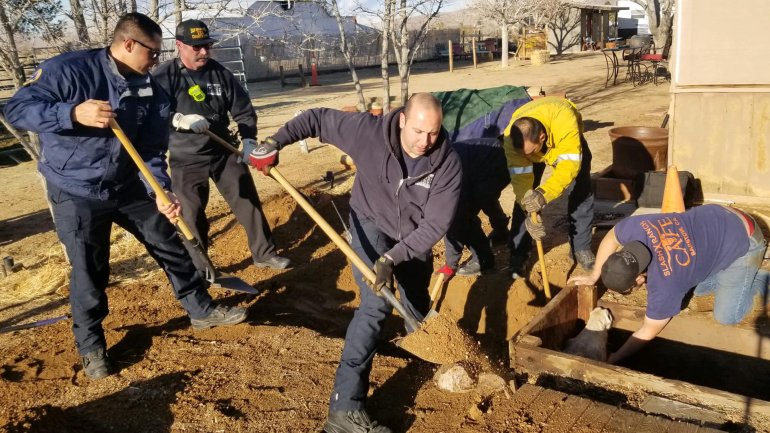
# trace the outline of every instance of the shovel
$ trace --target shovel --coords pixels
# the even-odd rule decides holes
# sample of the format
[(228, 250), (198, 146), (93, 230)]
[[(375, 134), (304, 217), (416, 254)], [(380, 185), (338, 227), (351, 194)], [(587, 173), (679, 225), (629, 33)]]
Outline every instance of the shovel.
[[(204, 277), (212, 287), (231, 290), (253, 294), (259, 294), (258, 290), (241, 279), (231, 275), (218, 273), (210, 259), (198, 240), (192, 233), (183, 219), (179, 218), (175, 224), (180, 236), (188, 251), (196, 257), (196, 263), (205, 263)], [(150, 185), (156, 195), (163, 204), (170, 204), (170, 199), (148, 168), (139, 154), (122, 129), (114, 119), (110, 119), (109, 123), (110, 127)]]
[[(540, 265), (541, 274), (545, 293), (547, 299), (550, 300), (551, 296), (550, 287), (548, 279), (547, 274), (544, 257), (544, 251), (543, 246), (541, 240), (537, 240), (536, 245), (538, 253)], [(533, 212), (531, 215), (532, 222), (536, 223), (540, 223), (539, 213)]]
[[(398, 345), (421, 359), (438, 364), (446, 364), (468, 359), (476, 351), (476, 343), (468, 336), (453, 322), (431, 309), (422, 322), (404, 308), (402, 303), (395, 297), (391, 286), (381, 288), (380, 293), (396, 310), (404, 319), (408, 334), (398, 341)], [(312, 206), (281, 174), (276, 168), (270, 167), (268, 174), (281, 184), (285, 189), (309, 215), (363, 275), (366, 280), (374, 283), (376, 276), (372, 269), (367, 265), (341, 236), (334, 230)]]
[[(470, 358), (479, 357), (475, 341), (466, 334), (453, 322), (432, 309), (428, 313), (422, 322), (409, 312), (395, 296), (391, 287), (383, 287), (379, 292), (404, 319), (408, 334), (396, 343), (403, 349), (424, 360), (438, 364), (447, 364)], [(374, 283), (376, 276), (373, 271), (358, 255), (350, 246), (314, 208), (302, 194), (288, 182), (275, 167), (270, 167), (267, 174), (273, 177), (297, 202), (363, 275), (369, 281)], [(204, 131), (210, 138), (237, 155), (245, 157), (240, 151), (225, 140), (210, 131)]]

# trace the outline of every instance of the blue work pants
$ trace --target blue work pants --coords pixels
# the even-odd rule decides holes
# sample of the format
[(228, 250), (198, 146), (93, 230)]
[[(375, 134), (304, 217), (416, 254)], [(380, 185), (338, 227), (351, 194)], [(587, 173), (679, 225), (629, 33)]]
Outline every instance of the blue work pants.
[(118, 224), (138, 239), (165, 272), (170, 280), (175, 295), (191, 318), (203, 318), (212, 310), (211, 299), (205, 288), (204, 282), (198, 273), (173, 226), (164, 215), (159, 213), (155, 201), (150, 198), (138, 177), (136, 182), (126, 186), (111, 199), (99, 200), (73, 196), (49, 182), (47, 186), (49, 198), (52, 206), (57, 234), (64, 245), (71, 265), (70, 284), (70, 301), (76, 345), (80, 354), (84, 355), (98, 348), (107, 348), (102, 323), (108, 312), (106, 289), (109, 277), (110, 234), (113, 222)]
[[(382, 341), (384, 323), (393, 310), (392, 306), (382, 297), (375, 294), (366, 283), (361, 273), (353, 266), (353, 274), (359, 289), (361, 301), (347, 329), (341, 360), (336, 372), (334, 385), (330, 400), (330, 412), (338, 411), (361, 410), (365, 408), (365, 402), (369, 387), (369, 376), (377, 347)], [(421, 321), (430, 309), (430, 300), (428, 290), (433, 267), (431, 251), (421, 256), (396, 265), (394, 273), (397, 280), (400, 299), (406, 309)], [(373, 221), (359, 216), (351, 210), (350, 223), (353, 249), (370, 268), (376, 260), (395, 245), (397, 241), (382, 232)]]

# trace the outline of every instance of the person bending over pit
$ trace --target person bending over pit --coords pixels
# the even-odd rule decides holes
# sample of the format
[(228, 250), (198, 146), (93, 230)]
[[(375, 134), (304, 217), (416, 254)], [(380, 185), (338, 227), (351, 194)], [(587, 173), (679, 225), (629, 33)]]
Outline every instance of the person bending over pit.
[[(509, 241), (510, 255), (510, 269), (513, 279), (524, 277), (524, 266), (529, 256), (533, 239), (540, 240), (546, 235), (543, 223), (534, 223), (528, 214), (540, 212), (546, 205), (561, 195), (573, 184), (568, 197), (569, 237), (572, 254), (578, 264), (584, 269), (589, 271), (593, 269), (595, 258), (591, 248), (591, 224), (593, 217), (594, 197), (590, 182), (591, 153), (583, 134), (582, 116), (572, 102), (561, 97), (543, 97), (523, 105), (513, 113), (511, 121), (504, 132), (504, 146), (511, 182), (515, 196)], [(554, 167), (553, 173), (545, 182), (541, 180), (546, 164)]]
[(442, 111), (440, 103), (431, 94), (417, 93), (409, 99), (406, 106), (379, 117), (364, 113), (349, 113), (323, 108), (307, 110), (287, 123), (274, 135), (264, 140), (248, 157), (252, 166), (263, 172), (278, 162), (278, 152), (283, 146), (311, 137), (319, 137), (324, 143), (333, 143), (356, 161), (357, 171), (350, 199), (350, 223), (353, 250), (370, 266), (374, 267), (376, 281), (370, 287), (354, 266), (353, 273), (359, 288), (361, 301), (349, 325), (330, 400), (329, 413), (324, 429), (328, 433), (375, 432), (384, 433), (392, 431), (370, 417), (365, 408), (373, 357), (383, 335), (383, 326), (392, 309), (389, 303), (377, 294), (384, 285), (391, 284), (395, 274), (403, 306), (421, 321), (430, 309), (428, 289), (432, 271), (432, 247), (446, 233), (456, 209), (460, 193), (462, 174), (460, 161), (447, 140), (447, 133), (442, 127)]
[[(256, 187), (247, 166), (240, 163), (240, 158), (205, 134), (208, 130), (232, 143), (232, 138), (228, 128), (231, 114), (237, 126), (243, 145), (244, 153), (248, 154), (256, 145), (257, 117), (249, 96), (232, 72), (210, 57), (215, 40), (209, 36), (209, 30), (204, 22), (197, 20), (184, 20), (176, 28), (176, 46), (180, 57), (160, 64), (152, 74), (171, 101), (172, 129), (169, 142), (169, 159), (173, 190), (181, 201), (184, 219), (195, 223), (190, 226), (194, 235), (207, 248), (209, 243), (209, 224), (205, 211), (209, 198), (209, 179), (212, 180), (232, 210), (238, 222), (244, 226), (254, 266), (262, 268), (286, 269), (291, 260), (277, 255), (270, 228), (264, 215)], [(197, 269), (206, 269), (206, 263), (196, 263)]]
[(596, 255), (596, 266), (590, 275), (572, 277), (568, 282), (580, 285), (593, 285), (600, 277), (607, 288), (626, 295), (647, 280), (647, 306), (643, 324), (618, 350), (609, 356), (608, 363), (616, 363), (636, 352), (660, 333), (674, 316), (682, 310), (685, 297), (693, 287), (695, 296), (715, 294), (713, 316), (721, 324), (737, 324), (750, 312), (755, 294), (766, 296), (770, 272), (759, 270), (767, 245), (760, 227), (752, 217), (737, 209), (718, 205), (705, 205), (680, 213), (668, 213), (634, 216), (621, 220), (602, 240)]
[(98, 380), (113, 372), (106, 351), (106, 342), (102, 322), (108, 314), (106, 289), (109, 278), (110, 231), (114, 222), (136, 237), (165, 271), (176, 296), (189, 315), (194, 329), (239, 323), (246, 319), (246, 310), (240, 307), (230, 308), (213, 302), (170, 220), (175, 222), (181, 211), (178, 200), (170, 193), (171, 204), (165, 205), (152, 197), (152, 189), (140, 180), (138, 169), (113, 133), (107, 129), (110, 120), (115, 118), (161, 185), (168, 190), (170, 186), (165, 157), (168, 141), (169, 103), (147, 71), (159, 61), (162, 29), (146, 15), (131, 12), (120, 18), (115, 28), (112, 44), (108, 48), (68, 52), (45, 61), (29, 81), (6, 103), (5, 114), (9, 122), (18, 128), (39, 133), (43, 155), (37, 167), (45, 179), (57, 233), (66, 250), (71, 266), (70, 301), (76, 345), (87, 377)]
[[(455, 271), (459, 276), (472, 276), (492, 271), (494, 267), (494, 258), (489, 239), (484, 235), (478, 213), (485, 209), (499, 207), (500, 194), (509, 182), (505, 156), (501, 141), (497, 138), (479, 138), (451, 143), (459, 157), (462, 165), (463, 177), (460, 199), (454, 219), (444, 239), (446, 267), (441, 270), (450, 278)], [(469, 247), (472, 255), (470, 260), (458, 268), (459, 261), (464, 247)]]

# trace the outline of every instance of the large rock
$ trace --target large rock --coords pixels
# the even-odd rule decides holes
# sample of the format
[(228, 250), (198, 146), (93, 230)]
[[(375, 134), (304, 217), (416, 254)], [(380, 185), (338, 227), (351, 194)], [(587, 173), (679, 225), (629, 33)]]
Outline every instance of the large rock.
[(474, 380), (470, 376), (464, 367), (458, 364), (449, 364), (441, 367), (434, 376), (434, 380), (438, 388), (445, 391), (456, 393), (461, 393), (468, 392), (474, 389), (476, 384)]

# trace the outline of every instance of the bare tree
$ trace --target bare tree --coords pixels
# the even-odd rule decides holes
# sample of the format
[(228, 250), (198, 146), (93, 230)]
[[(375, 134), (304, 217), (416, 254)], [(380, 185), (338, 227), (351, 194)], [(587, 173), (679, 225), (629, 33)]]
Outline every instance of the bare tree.
[(580, 28), (580, 15), (572, 12), (571, 8), (566, 4), (561, 9), (557, 10), (555, 14), (551, 17), (548, 27), (552, 34), (554, 43), (550, 41), (547, 43), (555, 49), (557, 55), (561, 54), (568, 49), (579, 44), (581, 41), (579, 31), (575, 31)]
[(390, 94), (389, 71), (390, 40), (392, 28), (393, 14), (395, 4), (395, 0), (385, 0), (384, 5), (384, 10), (381, 34), (381, 68), (383, 92), (383, 113), (388, 113), (390, 110)]
[(672, 26), (674, 17), (675, 5), (675, 0), (631, 0), (643, 8), (648, 19), (650, 29), (653, 35), (653, 39), (656, 47), (662, 50), (662, 53), (667, 56), (672, 42)]
[(18, 43), (26, 37), (33, 35), (42, 36), (46, 41), (62, 36), (62, 24), (57, 18), (60, 11), (60, 4), (55, 0), (0, 0), (0, 67), (12, 80), (15, 88), (20, 87), (27, 78), (19, 54)]
[[(395, 0), (394, 5), (391, 37), (394, 47), (394, 52), (398, 65), (401, 88), (400, 96), (402, 105), (405, 105), (409, 95), (409, 81), (413, 60), (429, 29), (432, 21), (437, 15), (444, 4), (444, 0)], [(410, 19), (417, 21), (419, 17), (422, 21), (416, 33), (411, 34), (408, 24)]]
[(347, 41), (343, 20), (340, 14), (337, 2), (337, 0), (327, 0), (331, 15), (335, 18), (339, 30), (340, 40), (340, 49), (345, 59), (351, 74), (358, 98), (358, 110), (362, 112), (366, 110), (366, 102), (364, 96), (363, 91), (353, 60), (350, 48)]
[(529, 0), (529, 23), (536, 28), (543, 29), (561, 13), (565, 10), (568, 9), (570, 4), (564, 0)]
[(91, 41), (85, 19), (84, 11), (82, 6), (80, 0), (70, 0), (70, 13), (66, 15), (72, 20), (75, 27), (76, 34), (79, 36), (81, 42), (86, 46), (90, 46)]
[(508, 68), (508, 53), (509, 49), (508, 32), (510, 26), (524, 22), (531, 14), (533, 0), (475, 0), (471, 7), (478, 15), (482, 19), (487, 19), (492, 21), (501, 26), (502, 41), (501, 54), (501, 68)]

